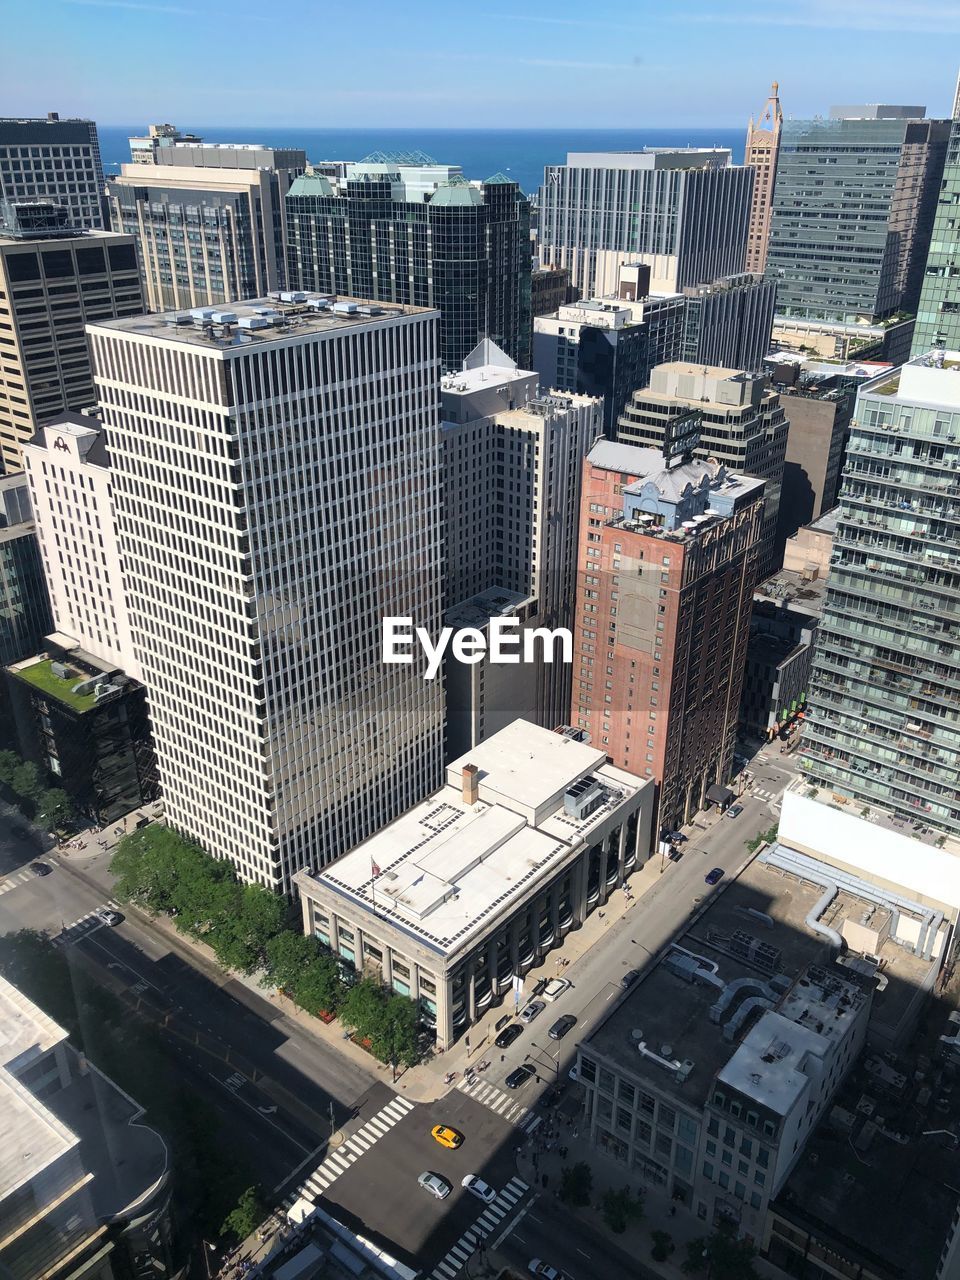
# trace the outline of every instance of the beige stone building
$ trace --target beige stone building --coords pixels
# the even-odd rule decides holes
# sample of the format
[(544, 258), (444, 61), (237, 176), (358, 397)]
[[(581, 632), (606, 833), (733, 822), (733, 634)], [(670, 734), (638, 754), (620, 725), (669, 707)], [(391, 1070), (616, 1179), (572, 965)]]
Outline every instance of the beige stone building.
[(768, 99), (756, 122), (751, 118), (748, 124), (744, 164), (753, 168), (755, 176), (750, 214), (745, 270), (761, 274), (765, 269), (782, 120), (782, 111), (778, 94), (778, 82), (773, 82)]

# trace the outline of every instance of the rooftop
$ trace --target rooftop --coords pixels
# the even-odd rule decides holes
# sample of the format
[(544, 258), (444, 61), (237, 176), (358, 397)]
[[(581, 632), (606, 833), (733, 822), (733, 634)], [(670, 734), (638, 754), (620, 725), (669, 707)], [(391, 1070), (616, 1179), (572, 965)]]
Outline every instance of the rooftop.
[(444, 615), (444, 624), (455, 627), (471, 627), (482, 629), (487, 625), (492, 617), (514, 615), (525, 605), (533, 602), (535, 598), (503, 587), (495, 586), (480, 593), (451, 607)]
[[(803, 1047), (813, 1047), (805, 1028), (819, 988), (818, 976), (809, 988), (795, 985), (809, 967), (828, 964), (828, 943), (808, 928), (804, 920), (823, 894), (822, 886), (790, 878), (756, 860), (735, 879), (727, 881), (624, 998), (583, 1045), (635, 1075), (652, 1077), (658, 1087), (694, 1109), (703, 1106), (715, 1076), (722, 1072), (739, 1087), (755, 1088), (766, 1095), (767, 1106), (783, 1105), (792, 1084), (776, 1082), (763, 1057), (778, 1023), (790, 1020), (790, 1035), (776, 1037), (792, 1046), (786, 1067), (795, 1067)], [(880, 954), (886, 965), (911, 985), (921, 982), (930, 965), (888, 940)], [(720, 1010), (719, 996), (737, 991), (730, 984), (744, 978), (744, 994), (766, 998), (768, 1014), (752, 1028), (743, 1006), (731, 1000)], [(827, 917), (836, 924), (847, 918), (861, 919), (864, 901), (840, 891)], [(885, 1002), (899, 1005), (884, 1016), (896, 1022), (900, 1002), (907, 1003), (910, 994), (905, 983), (892, 983), (874, 995), (875, 1006), (883, 1010)], [(638, 1039), (663, 1058), (694, 1064), (684, 1079), (668, 1063), (659, 1063), (637, 1051)], [(846, 971), (830, 969), (830, 974), (846, 981)], [(759, 1085), (750, 1077), (760, 1074)]]
[(822, 615), (827, 577), (807, 577), (801, 572), (782, 568), (756, 586), (753, 600), (768, 600), (780, 606), (818, 618)]
[(859, 390), (860, 396), (881, 395), (909, 405), (922, 405), (960, 413), (960, 352), (941, 349), (913, 359), (891, 373), (884, 372), (862, 384)]
[[(605, 763), (606, 753), (519, 719), (448, 765), (445, 786), (313, 878), (324, 886), (357, 901), (439, 953), (456, 953), (485, 928), (490, 917), (506, 911), (511, 900), (528, 892), (530, 885), (551, 875), (583, 844), (590, 832), (628, 798), (651, 784)], [(564, 793), (578, 780), (589, 775), (595, 777), (602, 791), (602, 804), (582, 820), (564, 811)], [(478, 766), (479, 798), (472, 806), (463, 799), (462, 770), (467, 763)]]
[(89, 712), (109, 699), (109, 695), (116, 693), (121, 686), (111, 683), (111, 676), (102, 670), (91, 671), (66, 658), (59, 661), (47, 658), (32, 658), (8, 667), (8, 671), (27, 684), (75, 711), (83, 713)]
[(731, 152), (724, 148), (666, 148), (646, 147), (639, 150), (577, 153), (573, 152), (567, 154), (567, 167), (582, 168), (662, 169), (679, 168), (683, 169), (710, 166), (726, 167), (730, 164)]
[(388, 304), (333, 295), (298, 291), (270, 293), (266, 298), (227, 303), (217, 306), (148, 314), (99, 322), (88, 327), (91, 331), (123, 333), (163, 340), (172, 344), (221, 351), (224, 355), (233, 356), (259, 344), (335, 334), (360, 326), (374, 326), (406, 316), (437, 314), (429, 308)]

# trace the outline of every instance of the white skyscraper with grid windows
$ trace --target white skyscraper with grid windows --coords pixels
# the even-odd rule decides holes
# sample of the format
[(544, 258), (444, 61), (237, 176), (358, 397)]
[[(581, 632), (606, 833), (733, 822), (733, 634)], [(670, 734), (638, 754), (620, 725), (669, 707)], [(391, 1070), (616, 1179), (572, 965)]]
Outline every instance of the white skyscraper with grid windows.
[(443, 699), (440, 681), (425, 681), (417, 665), (382, 664), (381, 619), (409, 615), (435, 635), (440, 625), (441, 591), (438, 313), (422, 308), (365, 306), (293, 294), (184, 316), (160, 314), (88, 327), (110, 451), (112, 491), (133, 641), (149, 693), (167, 819), (214, 855), (231, 860), (243, 878), (286, 890), (296, 869), (328, 863), (436, 789), (441, 777)]

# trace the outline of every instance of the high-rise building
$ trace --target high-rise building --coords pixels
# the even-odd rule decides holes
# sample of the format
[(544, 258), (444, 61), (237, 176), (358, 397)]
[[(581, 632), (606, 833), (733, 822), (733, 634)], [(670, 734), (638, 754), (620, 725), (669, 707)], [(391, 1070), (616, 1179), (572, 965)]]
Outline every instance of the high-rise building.
[(689, 461), (697, 430), (688, 419), (675, 423), (662, 451), (605, 441), (595, 444), (584, 464), (571, 722), (619, 766), (658, 782), (659, 829), (673, 830), (721, 793), (731, 772), (762, 521), (763, 482), (734, 474), (717, 461)]
[(960, 201), (960, 118), (955, 118), (952, 125), (942, 180), (917, 311), (912, 350), (914, 356), (925, 354), (935, 347), (960, 349), (960, 231), (960, 218), (956, 215)]
[(923, 106), (833, 106), (829, 119), (787, 120), (782, 125), (766, 270), (779, 281), (777, 311), (788, 317), (836, 322), (868, 322), (916, 310), (939, 192), (950, 126), (948, 121), (924, 119)]
[(654, 368), (648, 386), (636, 392), (617, 423), (617, 439), (623, 443), (660, 448), (687, 422), (694, 420), (699, 424), (695, 456), (702, 460), (712, 459), (735, 471), (764, 480), (763, 532), (759, 554), (759, 573), (764, 577), (775, 569), (776, 537), (789, 425), (777, 392), (771, 385), (769, 376), (716, 367), (671, 363)]
[(879, 806), (901, 818), (955, 836), (960, 834), (960, 595), (957, 574), (960, 557), (960, 483), (956, 479), (960, 448), (960, 354), (920, 358), (861, 385), (848, 445), (834, 555), (815, 652), (801, 766), (810, 784), (851, 805)]
[(145, 1121), (143, 1108), (71, 1046), (67, 1032), (4, 978), (0, 976), (0, 1106), (2, 1110), (5, 1156), (0, 1173), (0, 1273), (8, 1280), (81, 1280), (118, 1280), (139, 1274), (162, 1280), (184, 1274), (172, 1255), (171, 1154), (161, 1135)]
[(203, 139), (196, 135), (181, 133), (174, 125), (167, 123), (149, 125), (148, 135), (129, 138), (132, 164), (152, 164), (165, 163), (164, 155), (168, 149), (181, 144), (190, 143), (202, 143)]
[(730, 152), (722, 149), (646, 149), (634, 152), (569, 153), (565, 165), (547, 166), (540, 194), (540, 256), (544, 265), (571, 269), (572, 286), (585, 298), (599, 297), (616, 291), (620, 265), (641, 262), (651, 267), (650, 289), (656, 293), (670, 293), (744, 271), (754, 170), (730, 164)]
[(565, 269), (543, 267), (534, 269), (531, 278), (531, 313), (533, 317), (553, 314), (570, 299), (570, 273)]
[(789, 423), (776, 539), (778, 551), (800, 529), (835, 507), (839, 492), (843, 461), (850, 421), (854, 411), (857, 379), (845, 375), (818, 370), (799, 374), (791, 385), (779, 387), (781, 406)]
[[(538, 394), (536, 375), (523, 372), (487, 341), (463, 371), (446, 376), (441, 389), (445, 544), (444, 604), (446, 625), (486, 629), (492, 616), (517, 615), (522, 629), (572, 627), (575, 600), (582, 461), (595, 439), (602, 434), (602, 405), (598, 399), (570, 394)], [(543, 661), (543, 647), (538, 645), (536, 663), (493, 664), (487, 656), (474, 666), (450, 660), (445, 667), (448, 759), (459, 754), (521, 716), (550, 729), (567, 721), (571, 688), (569, 663)], [(501, 397), (502, 409), (491, 401)]]
[(87, 409), (96, 399), (84, 323), (139, 313), (144, 307), (133, 237), (100, 231), (73, 232), (66, 226), (64, 209), (46, 202), (8, 203), (0, 207), (0, 459), (6, 472), (21, 470), (21, 444), (33, 436), (41, 422), (68, 409)]
[(23, 474), (0, 478), (0, 666), (23, 659), (39, 649), (42, 639), (51, 629), (51, 612), (27, 481)]
[(257, 297), (286, 286), (286, 248), (283, 200), (292, 182), (306, 167), (304, 151), (266, 147), (258, 144), (214, 144), (170, 138), (156, 147), (151, 163), (137, 158), (106, 184), (113, 229), (135, 236), (138, 244), (148, 307), (155, 311), (221, 304), (238, 297)]
[(616, 294), (562, 306), (555, 314), (534, 319), (534, 364), (544, 386), (604, 397), (604, 434), (614, 439), (618, 420), (633, 393), (647, 383), (654, 367), (680, 359), (697, 364), (760, 370), (769, 347), (776, 291), (776, 283), (748, 273), (685, 289), (682, 294), (649, 294), (649, 267), (630, 263), (620, 267)]
[(745, 166), (751, 167), (755, 174), (747, 244), (746, 267), (747, 272), (762, 273), (765, 269), (781, 130), (783, 115), (778, 94), (778, 84), (774, 81), (768, 99), (756, 122), (751, 118), (748, 124), (744, 161)]
[(149, 695), (167, 818), (215, 856), (231, 860), (243, 879), (286, 890), (297, 868), (328, 863), (429, 793), (440, 780), (444, 701), (440, 680), (425, 681), (419, 666), (384, 664), (381, 627), (386, 616), (411, 617), (436, 636), (441, 617), (441, 536), (438, 317), (432, 310), (373, 306), (309, 296), (296, 303), (244, 302), (189, 318), (166, 313), (89, 327), (110, 452), (111, 490), (133, 645)]
[(158, 796), (157, 770), (151, 726), (139, 662), (133, 648), (110, 489), (110, 472), (103, 425), (97, 418), (67, 412), (43, 425), (33, 440), (23, 445), (23, 457), (54, 625), (44, 634), (43, 653), (10, 665), (8, 687), (21, 755), (37, 764), (53, 784), (67, 792), (77, 810), (99, 825), (112, 822)]
[(60, 119), (58, 112), (50, 112), (45, 119), (0, 118), (0, 200), (13, 202), (43, 200), (67, 208), (69, 226), (91, 230), (101, 230), (107, 227), (103, 172), (96, 125), (89, 119)]
[(529, 233), (529, 204), (517, 184), (499, 173), (481, 183), (469, 183), (457, 172), (445, 173), (442, 166), (408, 166), (400, 156), (393, 162), (371, 161), (349, 166), (343, 182), (313, 172), (295, 181), (286, 200), (291, 283), (302, 289), (436, 308), (441, 312), (440, 360), (445, 371), (457, 371), (478, 343), (488, 337), (523, 368), (530, 367), (531, 259)]

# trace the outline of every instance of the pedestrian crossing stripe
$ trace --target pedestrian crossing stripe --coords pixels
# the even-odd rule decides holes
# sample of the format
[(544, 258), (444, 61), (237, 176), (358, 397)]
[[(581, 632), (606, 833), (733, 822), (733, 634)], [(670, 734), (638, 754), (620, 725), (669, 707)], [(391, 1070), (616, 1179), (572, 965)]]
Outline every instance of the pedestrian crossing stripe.
[(105, 910), (120, 911), (120, 906), (115, 900), (109, 900), (62, 927), (60, 934), (51, 940), (51, 945), (57, 948), (65, 946), (77, 941), (82, 937), (103, 927), (103, 922), (98, 919), (96, 913)]
[(302, 1186), (284, 1200), (284, 1206), (289, 1209), (299, 1198), (314, 1203), (327, 1189), (400, 1120), (414, 1108), (414, 1104), (405, 1098), (396, 1096), (345, 1140), (341, 1147), (329, 1153), (324, 1160), (306, 1179)]
[(483, 1212), (471, 1227), (465, 1231), (436, 1266), (430, 1276), (430, 1280), (451, 1280), (463, 1267), (479, 1246), (517, 1205), (530, 1189), (529, 1185), (517, 1177), (513, 1177)]
[(501, 1117), (526, 1132), (531, 1132), (540, 1123), (541, 1117), (536, 1115), (527, 1107), (520, 1104), (512, 1097), (491, 1084), (476, 1079), (472, 1081), (461, 1080), (458, 1084), (457, 1088)]
[(34, 874), (27, 866), (10, 875), (0, 882), (0, 895), (4, 894), (33, 878)]

